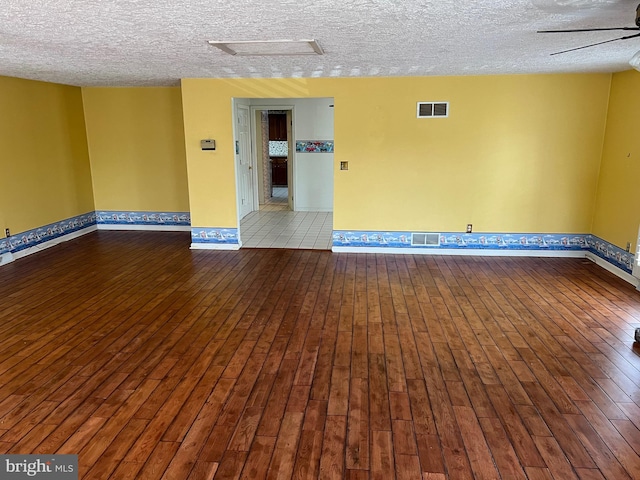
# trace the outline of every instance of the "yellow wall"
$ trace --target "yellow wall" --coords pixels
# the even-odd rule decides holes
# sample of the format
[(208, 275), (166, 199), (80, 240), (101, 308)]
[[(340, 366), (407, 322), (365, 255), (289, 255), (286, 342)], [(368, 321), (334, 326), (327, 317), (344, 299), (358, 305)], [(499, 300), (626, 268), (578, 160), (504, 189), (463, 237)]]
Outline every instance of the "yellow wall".
[[(344, 230), (463, 231), (467, 223), (474, 223), (474, 231), (509, 232), (587, 233), (592, 221), (611, 76), (607, 74), (584, 75), (543, 75), (517, 76), (305, 79), (183, 79), (182, 84), (184, 120), (192, 222), (194, 226), (237, 227), (232, 126), (232, 98), (334, 97), (335, 103), (335, 165), (349, 160), (349, 171), (334, 170), (334, 229)], [(416, 101), (450, 101), (449, 119), (416, 119)], [(201, 152), (198, 141), (204, 138), (216, 138), (216, 152)]]
[(613, 74), (608, 116), (603, 151), (600, 177), (597, 194), (597, 200), (592, 231), (593, 234), (624, 249), (628, 241), (632, 244), (631, 250), (635, 252), (640, 216), (640, 189), (637, 184), (640, 177), (640, 133), (638, 129), (640, 125), (640, 72), (630, 71)]
[(181, 96), (179, 88), (146, 88), (82, 88), (83, 95), (96, 208), (102, 210), (164, 211), (175, 212), (189, 211)]
[(4, 77), (0, 77), (0, 172), (0, 236), (4, 237), (4, 229), (8, 227), (13, 234), (18, 233), (89, 212), (94, 210), (90, 168), (87, 148), (81, 90), (75, 87)]
[[(592, 229), (595, 234), (621, 246), (634, 239), (639, 220), (632, 186), (640, 149), (633, 131), (640, 105), (637, 72), (614, 74), (597, 208), (595, 201), (611, 76), (606, 74), (460, 77), (300, 79), (185, 79), (179, 88), (79, 88), (0, 77), (0, 132), (3, 148), (0, 183), (0, 236), (7, 225), (16, 233), (96, 209), (115, 210), (191, 211), (193, 226), (237, 227), (231, 98), (333, 97), (335, 101), (335, 163), (350, 161), (349, 171), (335, 169), (334, 228), (359, 230), (462, 231), (467, 223), (473, 223), (475, 231), (587, 233)], [(416, 101), (449, 100), (449, 119), (415, 119)], [(217, 139), (217, 151), (201, 152), (199, 141), (205, 137)]]

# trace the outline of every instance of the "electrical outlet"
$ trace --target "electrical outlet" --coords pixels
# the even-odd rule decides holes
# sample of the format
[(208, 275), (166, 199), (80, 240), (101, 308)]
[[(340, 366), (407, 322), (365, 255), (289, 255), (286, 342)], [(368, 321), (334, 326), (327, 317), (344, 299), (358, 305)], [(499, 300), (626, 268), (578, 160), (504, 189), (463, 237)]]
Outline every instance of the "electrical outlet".
[(466, 233), (472, 233), (472, 224), (467, 224), (466, 231)]
[(349, 161), (341, 161), (340, 164), (340, 170), (347, 170), (349, 169), (348, 162)]
[(9, 227), (8, 229), (7, 227), (5, 230), (5, 235), (7, 238), (11, 236), (10, 231)]

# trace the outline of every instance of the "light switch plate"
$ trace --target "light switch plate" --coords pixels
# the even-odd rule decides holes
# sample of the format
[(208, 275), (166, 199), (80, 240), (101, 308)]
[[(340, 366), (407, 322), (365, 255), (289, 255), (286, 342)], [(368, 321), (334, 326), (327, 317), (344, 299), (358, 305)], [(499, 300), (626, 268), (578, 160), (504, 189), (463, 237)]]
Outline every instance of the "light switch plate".
[(209, 139), (204, 139), (206, 140), (201, 140), (201, 149), (204, 150), (214, 150), (216, 149), (215, 140)]

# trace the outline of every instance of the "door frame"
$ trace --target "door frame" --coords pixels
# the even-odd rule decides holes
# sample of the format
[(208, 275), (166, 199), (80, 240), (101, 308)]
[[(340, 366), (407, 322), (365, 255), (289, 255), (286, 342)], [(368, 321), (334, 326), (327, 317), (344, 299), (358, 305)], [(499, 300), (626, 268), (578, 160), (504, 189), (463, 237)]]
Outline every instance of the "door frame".
[[(295, 184), (295, 105), (269, 105), (251, 104), (250, 110), (252, 153), (252, 164), (254, 167), (254, 200), (255, 210), (259, 210), (258, 187), (257, 189), (258, 179), (257, 149), (262, 147), (255, 144), (257, 131), (256, 116), (256, 111), (275, 110), (291, 111), (291, 134), (287, 140), (289, 147), (289, 153), (287, 161), (288, 177), (288, 188), (289, 206), (292, 211), (295, 210), (294, 196)], [(257, 102), (268, 99), (259, 98), (253, 100)], [(267, 160), (263, 158), (263, 162)]]
[[(239, 141), (237, 127), (238, 116), (240, 108), (247, 109), (249, 117), (251, 115), (250, 105), (237, 102), (238, 99), (232, 98), (232, 126), (234, 143), (232, 147), (233, 151), (235, 177), (236, 197), (236, 202), (237, 224), (240, 225), (241, 217), (241, 199), (240, 188), (242, 180), (241, 174), (238, 170)], [(249, 162), (251, 173), (249, 181), (251, 191), (250, 206), (250, 210), (247, 214), (256, 210), (257, 192), (256, 194), (257, 183), (254, 179), (255, 175), (254, 155), (252, 151), (254, 147), (253, 140), (251, 140), (252, 130), (251, 119), (249, 118), (249, 130), (248, 134), (250, 139), (249, 146)]]

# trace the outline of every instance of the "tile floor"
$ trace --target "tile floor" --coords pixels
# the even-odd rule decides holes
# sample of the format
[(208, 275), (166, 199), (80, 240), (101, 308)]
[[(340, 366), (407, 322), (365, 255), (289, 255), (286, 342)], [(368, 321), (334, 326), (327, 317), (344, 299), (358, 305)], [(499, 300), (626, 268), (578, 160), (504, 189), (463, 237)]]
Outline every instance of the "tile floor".
[(333, 226), (332, 213), (328, 212), (296, 212), (289, 210), (287, 202), (288, 192), (286, 188), (274, 188), (273, 196), (267, 204), (261, 205), (260, 210), (251, 213), (241, 220), (240, 231), (243, 248), (281, 248), (304, 249), (318, 249), (327, 250), (331, 248), (331, 238)]

